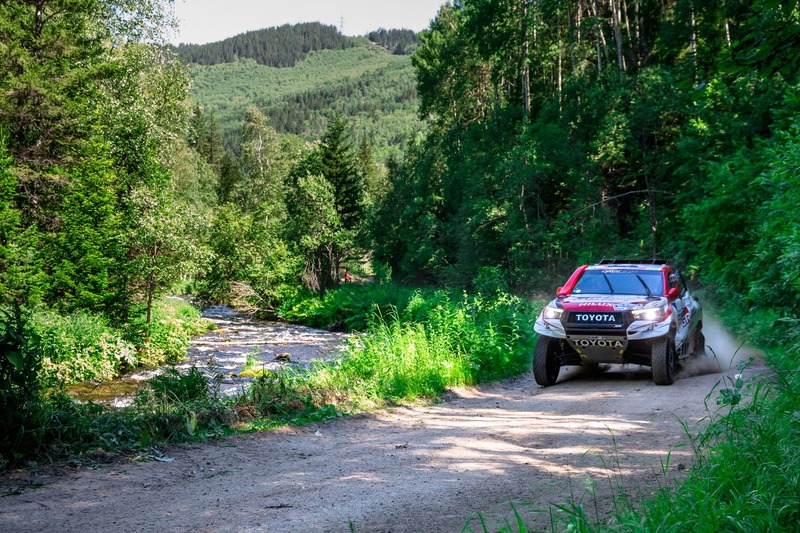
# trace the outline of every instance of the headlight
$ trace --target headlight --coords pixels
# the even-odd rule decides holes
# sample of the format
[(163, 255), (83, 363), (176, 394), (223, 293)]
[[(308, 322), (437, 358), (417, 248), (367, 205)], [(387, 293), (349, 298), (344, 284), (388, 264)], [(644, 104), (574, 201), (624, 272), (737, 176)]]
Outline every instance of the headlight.
[(652, 321), (660, 321), (665, 315), (665, 307), (661, 306), (662, 307), (654, 307), (631, 311), (635, 320)]
[(547, 306), (543, 309), (542, 314), (543, 318), (546, 319), (558, 320), (562, 317), (563, 310), (559, 308), (550, 306)]

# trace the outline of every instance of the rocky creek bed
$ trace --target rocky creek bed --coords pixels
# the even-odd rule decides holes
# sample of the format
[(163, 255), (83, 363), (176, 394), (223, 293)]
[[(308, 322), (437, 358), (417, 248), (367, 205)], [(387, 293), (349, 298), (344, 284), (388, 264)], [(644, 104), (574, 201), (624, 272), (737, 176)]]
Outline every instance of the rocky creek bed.
[[(328, 360), (338, 355), (346, 346), (349, 335), (345, 333), (335, 332), (298, 325), (258, 320), (240, 314), (226, 306), (212, 306), (203, 311), (202, 316), (212, 321), (216, 329), (193, 339), (186, 359), (172, 367), (185, 371), (194, 366), (200, 369), (213, 369), (224, 376), (220, 388), (220, 394), (235, 394), (250, 383), (252, 378), (240, 376), (249, 359), (257, 369), (263, 368), (274, 372), (288, 366), (308, 366), (315, 360)], [(135, 370), (116, 380), (104, 382), (89, 382), (70, 387), (70, 394), (79, 399), (105, 402), (117, 406), (127, 405), (141, 384), (164, 370), (164, 368)]]

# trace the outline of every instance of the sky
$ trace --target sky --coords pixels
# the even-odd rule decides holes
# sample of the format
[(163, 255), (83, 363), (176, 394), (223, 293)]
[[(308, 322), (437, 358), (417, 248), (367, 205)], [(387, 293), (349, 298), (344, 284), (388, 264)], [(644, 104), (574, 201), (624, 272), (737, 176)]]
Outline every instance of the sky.
[(172, 38), (173, 43), (202, 44), (219, 41), (247, 31), (303, 22), (318, 22), (342, 29), (345, 35), (361, 36), (379, 28), (392, 29), (408, 29), (419, 32), (427, 27), (446, 0), (197, 0), (175, 0), (175, 11), (179, 20), (179, 33)]

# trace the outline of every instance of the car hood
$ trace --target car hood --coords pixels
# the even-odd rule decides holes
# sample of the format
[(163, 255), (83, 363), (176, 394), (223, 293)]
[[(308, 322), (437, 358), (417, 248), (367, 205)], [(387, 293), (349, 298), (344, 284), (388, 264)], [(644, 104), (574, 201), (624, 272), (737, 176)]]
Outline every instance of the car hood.
[(660, 305), (666, 302), (666, 298), (654, 296), (650, 297), (639, 295), (603, 295), (583, 294), (581, 295), (570, 295), (558, 298), (554, 300), (553, 305), (569, 311), (625, 311), (638, 309)]

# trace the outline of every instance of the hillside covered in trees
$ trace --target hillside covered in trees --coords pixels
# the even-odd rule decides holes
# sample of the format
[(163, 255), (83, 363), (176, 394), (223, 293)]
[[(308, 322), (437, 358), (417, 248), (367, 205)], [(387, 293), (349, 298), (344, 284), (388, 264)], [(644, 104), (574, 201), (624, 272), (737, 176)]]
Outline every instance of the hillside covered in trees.
[(334, 26), (324, 25), (317, 23), (305, 23), (264, 29), (243, 33), (218, 42), (200, 45), (182, 43), (174, 48), (176, 54), (186, 64), (213, 65), (232, 62), (241, 59), (253, 59), (257, 64), (274, 67), (291, 67), (306, 58), (310, 52), (322, 50), (340, 50), (355, 46), (355, 41), (340, 34)]
[[(234, 62), (240, 59), (251, 59), (261, 65), (276, 67), (292, 67), (307, 57), (310, 52), (325, 50), (341, 50), (362, 44), (364, 40), (344, 36), (333, 26), (311, 22), (263, 29), (240, 34), (218, 42), (203, 44), (180, 44), (172, 49), (182, 61), (188, 64), (211, 65)], [(416, 33), (410, 30), (381, 28), (367, 34), (368, 41), (377, 45), (398, 55), (406, 55), (412, 53), (420, 41)]]
[(334, 27), (308, 23), (256, 31), (236, 36), (221, 42), (204, 45), (181, 45), (175, 49), (179, 57), (190, 66), (193, 99), (212, 120), (223, 146), (236, 153), (239, 129), (248, 107), (254, 106), (264, 113), (278, 132), (294, 134), (311, 141), (319, 138), (335, 112), (349, 118), (357, 138), (368, 138), (379, 160), (384, 160), (391, 155), (398, 156), (405, 142), (424, 129), (417, 110), (415, 77), (409, 54), (419, 43), (418, 35), (409, 30), (376, 30), (364, 38), (343, 37)]
[(390, 50), (399, 55), (404, 55), (413, 53), (420, 43), (419, 36), (413, 31), (406, 29), (388, 29), (381, 28), (366, 34), (369, 41)]

